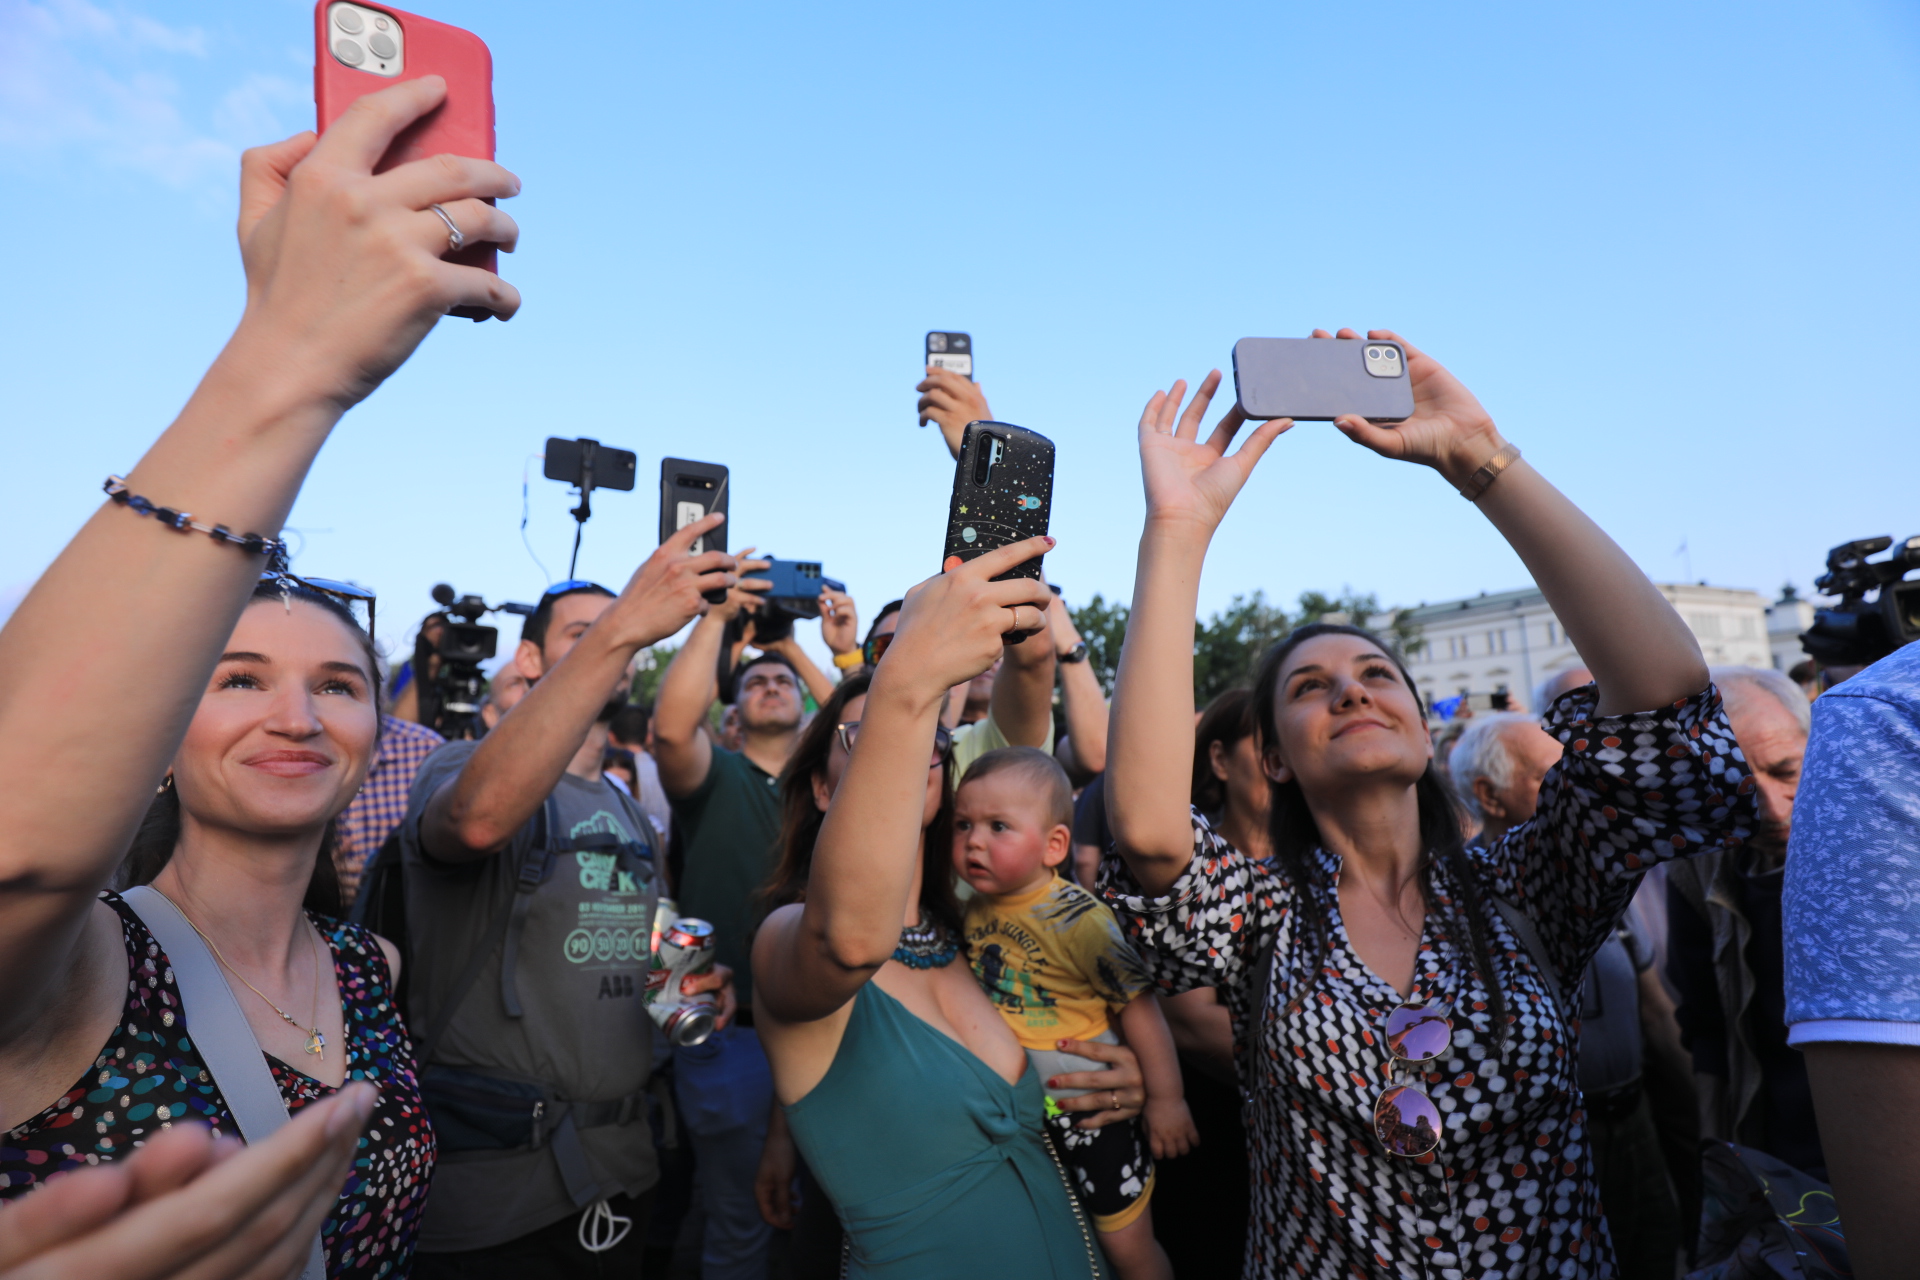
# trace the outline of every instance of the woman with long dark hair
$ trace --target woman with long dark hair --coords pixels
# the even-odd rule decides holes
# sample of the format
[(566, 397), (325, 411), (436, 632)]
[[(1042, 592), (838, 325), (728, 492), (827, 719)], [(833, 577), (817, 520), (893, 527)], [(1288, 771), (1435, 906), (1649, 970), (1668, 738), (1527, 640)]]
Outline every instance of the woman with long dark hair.
[[(369, 1081), (379, 1094), (354, 1167), (321, 1232), (330, 1277), (404, 1273), (435, 1153), (392, 996), (394, 955), (370, 935), (306, 908), (329, 889), (328, 830), (366, 776), (379, 730), (378, 673), (367, 634), (333, 596), (281, 575), (279, 531), (313, 459), (344, 412), (382, 383), (451, 307), (513, 314), (519, 295), (494, 273), (445, 261), (452, 219), (468, 239), (513, 246), (515, 224), (489, 201), (517, 194), (519, 182), (497, 164), (443, 156), (373, 173), (395, 136), (444, 101), (445, 82), (429, 75), (365, 96), (319, 141), (310, 133), (248, 152), (242, 164), (239, 231), (248, 289), (241, 323), (185, 408), (69, 544), (0, 632), (0, 1021), (0, 1196), (24, 1194), (51, 1174), (121, 1157), (166, 1126), (196, 1120), (232, 1134), (237, 1115), (328, 1106), (337, 1125), (365, 1119), (365, 1086), (350, 1086), (358, 1111), (320, 1101), (353, 1081)], [(143, 919), (207, 959), (208, 991), (223, 979), (243, 1016), (208, 1038), (183, 1002), (174, 963)], [(139, 835), (130, 877), (151, 880), (138, 913), (105, 888)], [(207, 1063), (224, 1052), (237, 1074), (214, 1076)]]
[(1397, 655), (1373, 633), (1347, 625), (1302, 626), (1263, 657), (1252, 698), (1271, 795), (1269, 867), (1227, 846), (1189, 805), (1192, 621), (1200, 571), (1210, 537), (1259, 457), (1290, 422), (1264, 422), (1235, 454), (1225, 452), (1244, 420), (1235, 408), (1203, 442), (1198, 428), (1220, 375), (1210, 374), (1183, 415), (1184, 383), (1150, 400), (1139, 431), (1148, 510), (1130, 625), (1116, 686), (1107, 793), (1116, 851), (1102, 866), (1107, 892), (1166, 988), (1218, 987), (1230, 1013), (1254, 1170), (1245, 1275), (1603, 1277), (1614, 1269), (1593, 1180), (1575, 1074), (1572, 994), (1588, 959), (1617, 924), (1644, 869), (1664, 859), (1741, 842), (1754, 790), (1694, 639), (1667, 602), (1611, 540), (1507, 445), (1478, 401), (1432, 359), (1404, 343), (1416, 412), (1395, 427), (1343, 416), (1337, 428), (1375, 453), (1435, 468), (1509, 539), (1578, 646), (1597, 683), (1562, 697), (1546, 720), (1567, 751), (1543, 784), (1537, 816), (1485, 850), (1465, 851), (1450, 796), (1434, 768), (1422, 700)]
[[(990, 577), (1047, 551), (1051, 539), (1031, 539), (981, 556), (923, 584), (908, 596), (898, 631), (871, 678), (856, 676), (841, 685), (809, 726), (783, 774), (787, 818), (767, 916), (753, 943), (756, 1018), (793, 1140), (847, 1228), (847, 1275), (889, 1280), (937, 1280), (990, 1274), (1015, 1280), (1103, 1275), (1098, 1245), (1043, 1137), (1044, 1098), (1020, 1046), (960, 955), (960, 918), (953, 892), (948, 738), (938, 720), (946, 692), (992, 665), (1009, 630), (1043, 631), (1048, 590), (1032, 578), (993, 582)], [(1075, 1053), (1119, 1064), (1120, 1069), (1058, 1076), (1059, 1085), (1096, 1091), (1059, 1104), (1097, 1121), (1130, 1118), (1145, 1102), (1138, 1069), (1124, 1049), (1066, 1041)]]

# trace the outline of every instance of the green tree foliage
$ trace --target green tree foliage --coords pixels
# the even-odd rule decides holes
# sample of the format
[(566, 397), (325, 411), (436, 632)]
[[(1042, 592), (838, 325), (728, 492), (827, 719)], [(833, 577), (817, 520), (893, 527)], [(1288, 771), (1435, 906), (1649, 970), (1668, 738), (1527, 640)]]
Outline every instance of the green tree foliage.
[(1229, 688), (1249, 684), (1261, 653), (1292, 629), (1286, 611), (1266, 600), (1262, 591), (1256, 590), (1249, 596), (1234, 595), (1227, 608), (1204, 622), (1195, 619), (1194, 676), (1196, 706), (1203, 706)]
[[(1317, 591), (1302, 592), (1293, 615), (1266, 599), (1262, 591), (1233, 597), (1227, 608), (1195, 623), (1194, 668), (1196, 706), (1202, 706), (1229, 688), (1250, 685), (1259, 660), (1267, 648), (1295, 627), (1318, 621), (1348, 622), (1377, 630), (1407, 658), (1417, 654), (1422, 644), (1418, 625), (1410, 621), (1410, 610), (1383, 610), (1375, 593), (1359, 593), (1347, 588), (1336, 596)], [(1070, 609), (1075, 624), (1089, 644), (1089, 660), (1106, 691), (1111, 692), (1128, 620), (1128, 606), (1096, 596), (1086, 605)]]
[(1087, 604), (1077, 607), (1069, 606), (1069, 613), (1089, 648), (1088, 661), (1105, 691), (1110, 695), (1126, 630), (1129, 606), (1119, 601), (1107, 602), (1097, 592)]
[(655, 646), (641, 651), (637, 657), (629, 695), (631, 701), (651, 706), (656, 701), (659, 687), (666, 670), (677, 651), (678, 646)]

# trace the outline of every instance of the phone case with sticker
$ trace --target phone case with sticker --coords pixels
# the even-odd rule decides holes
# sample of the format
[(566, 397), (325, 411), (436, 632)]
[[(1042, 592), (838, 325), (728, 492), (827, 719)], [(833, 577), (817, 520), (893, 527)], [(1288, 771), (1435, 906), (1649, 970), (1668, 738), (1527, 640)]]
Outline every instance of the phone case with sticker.
[[(977, 421), (966, 426), (955, 474), (942, 564), (954, 556), (965, 562), (996, 548), (1048, 533), (1056, 447), (1047, 437), (1015, 425), (993, 421)], [(1036, 557), (997, 576), (996, 580), (1020, 577), (1039, 578), (1042, 560)]]
[(1354, 339), (1296, 339), (1242, 338), (1233, 347), (1233, 369), (1239, 407), (1249, 419), (1291, 418), (1297, 421), (1330, 421), (1342, 415), (1356, 414), (1374, 423), (1400, 422), (1413, 415), (1414, 405), (1404, 349), (1395, 342)]
[[(679, 530), (714, 512), (729, 513), (728, 468), (723, 465), (673, 458), (663, 458), (661, 464), (660, 542), (664, 543)], [(727, 523), (722, 523), (719, 527), (695, 540), (689, 554), (727, 550)], [(713, 604), (724, 603), (726, 591), (703, 593), (703, 598)]]

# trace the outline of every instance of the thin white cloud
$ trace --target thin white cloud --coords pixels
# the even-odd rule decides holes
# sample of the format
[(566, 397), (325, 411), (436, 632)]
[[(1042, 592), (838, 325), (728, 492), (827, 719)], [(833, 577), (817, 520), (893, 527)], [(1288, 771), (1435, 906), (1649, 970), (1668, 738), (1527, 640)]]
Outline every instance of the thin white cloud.
[(0, 163), (25, 168), (73, 155), (113, 168), (137, 171), (178, 190), (229, 191), (241, 147), (286, 135), (292, 109), (309, 96), (303, 87), (286, 78), (249, 70), (225, 94), (209, 97), (209, 36), (199, 28), (170, 26), (144, 15), (104, 9), (81, 0), (0, 0)]

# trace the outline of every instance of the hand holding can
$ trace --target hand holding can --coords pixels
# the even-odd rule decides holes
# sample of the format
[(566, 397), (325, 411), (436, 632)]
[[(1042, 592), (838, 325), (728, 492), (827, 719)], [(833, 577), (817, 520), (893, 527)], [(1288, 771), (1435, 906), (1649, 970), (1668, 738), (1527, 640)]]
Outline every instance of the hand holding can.
[(644, 998), (648, 1011), (676, 1048), (700, 1045), (712, 1034), (720, 1012), (720, 1005), (710, 994), (690, 995), (683, 990), (683, 981), (689, 976), (710, 971), (716, 959), (712, 924), (692, 917), (683, 917), (661, 932), (659, 944), (652, 957)]

